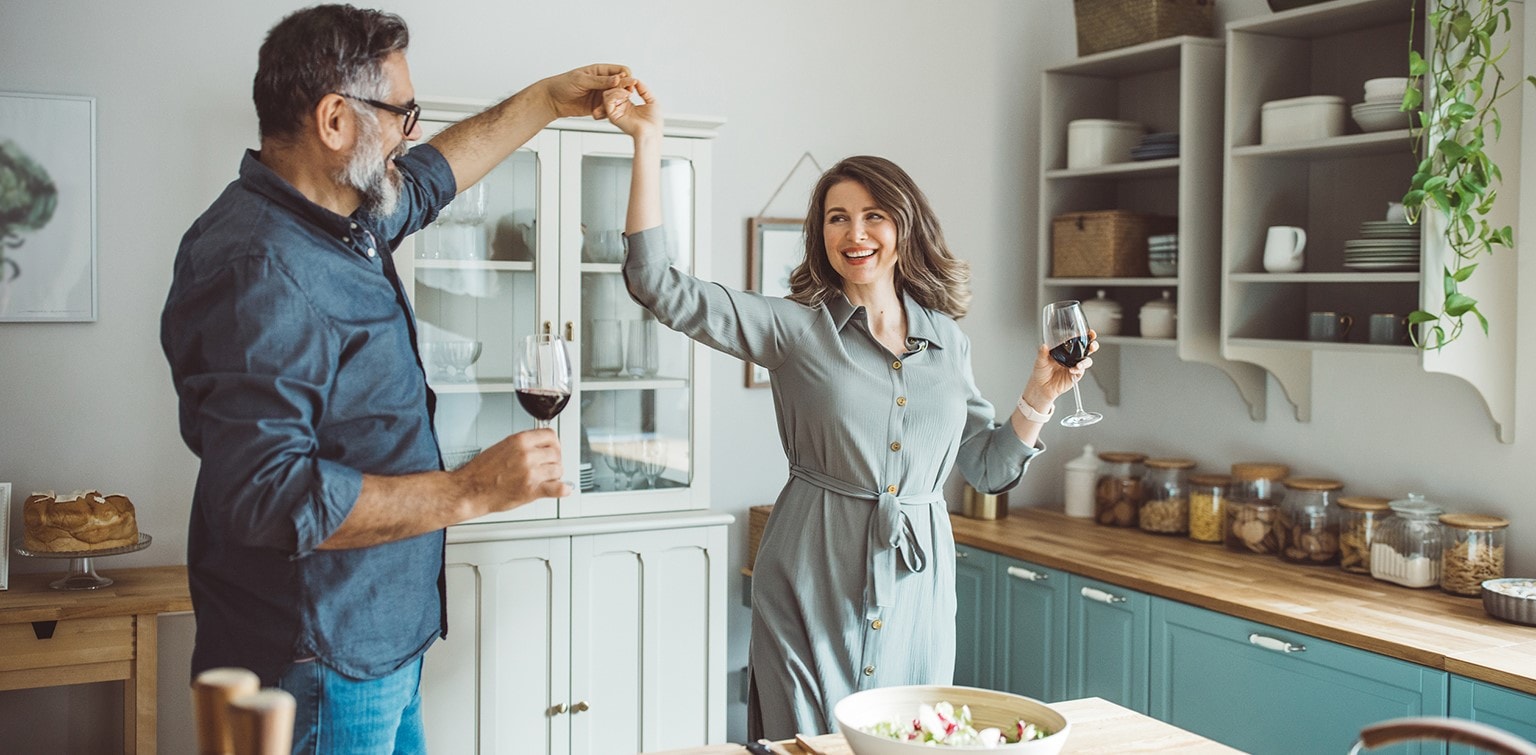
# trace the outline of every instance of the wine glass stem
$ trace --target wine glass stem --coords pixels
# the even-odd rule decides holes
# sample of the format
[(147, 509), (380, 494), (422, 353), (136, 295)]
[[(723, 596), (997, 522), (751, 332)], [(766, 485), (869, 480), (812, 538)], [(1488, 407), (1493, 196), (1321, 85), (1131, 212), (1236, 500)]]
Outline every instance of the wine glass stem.
[(1081, 401), (1078, 383), (1074, 379), (1073, 386), (1074, 399), (1076, 407), (1076, 414), (1083, 414), (1084, 410)]
[(550, 420), (536, 419), (536, 429), (546, 429), (550, 428), (551, 424)]

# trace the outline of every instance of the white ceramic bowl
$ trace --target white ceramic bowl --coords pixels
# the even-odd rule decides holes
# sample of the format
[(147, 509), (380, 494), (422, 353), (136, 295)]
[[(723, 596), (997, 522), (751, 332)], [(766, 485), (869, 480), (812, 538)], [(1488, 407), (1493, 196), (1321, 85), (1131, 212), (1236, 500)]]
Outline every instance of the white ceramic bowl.
[[(846, 697), (834, 707), (834, 718), (854, 755), (912, 755), (916, 753), (973, 752), (1005, 753), (1009, 755), (1055, 755), (1061, 751), (1070, 733), (1070, 725), (1062, 715), (1044, 703), (1032, 698), (998, 691), (967, 687), (931, 685), (911, 685), (866, 690)], [(1010, 727), (1019, 719), (1048, 729), (1053, 733), (1045, 738), (990, 748), (978, 747), (932, 747), (889, 739), (866, 733), (862, 729), (882, 721), (907, 720), (915, 717), (921, 704), (933, 705), (940, 702), (948, 702), (958, 710), (962, 705), (969, 706), (975, 728)]]
[(1363, 89), (1365, 99), (1369, 101), (1386, 100), (1395, 100), (1400, 101), (1408, 85), (1408, 79), (1404, 77), (1385, 77), (1366, 80)]
[(1363, 132), (1374, 132), (1408, 128), (1416, 124), (1416, 114), (1401, 111), (1397, 103), (1359, 103), (1351, 106), (1352, 118)]

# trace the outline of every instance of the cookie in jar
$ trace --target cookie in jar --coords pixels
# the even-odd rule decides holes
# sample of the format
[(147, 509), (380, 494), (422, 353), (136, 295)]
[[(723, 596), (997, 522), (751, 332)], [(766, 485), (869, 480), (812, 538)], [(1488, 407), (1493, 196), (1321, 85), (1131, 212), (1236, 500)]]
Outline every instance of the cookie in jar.
[(1145, 454), (1130, 452), (1104, 452), (1099, 454), (1100, 472), (1095, 487), (1095, 519), (1099, 524), (1112, 526), (1137, 527), (1139, 509), (1144, 498), (1143, 485)]
[(1276, 535), (1277, 555), (1283, 560), (1291, 563), (1307, 565), (1330, 565), (1339, 561), (1339, 529), (1335, 501), (1343, 485), (1338, 481), (1319, 478), (1291, 478), (1284, 481), (1286, 491), (1280, 508)]
[(1289, 467), (1282, 464), (1248, 462), (1233, 464), (1231, 468), (1226, 526), (1225, 543), (1229, 550), (1244, 553), (1272, 554), (1279, 550), (1276, 531), (1279, 503), (1282, 493), (1280, 482), (1289, 474)]

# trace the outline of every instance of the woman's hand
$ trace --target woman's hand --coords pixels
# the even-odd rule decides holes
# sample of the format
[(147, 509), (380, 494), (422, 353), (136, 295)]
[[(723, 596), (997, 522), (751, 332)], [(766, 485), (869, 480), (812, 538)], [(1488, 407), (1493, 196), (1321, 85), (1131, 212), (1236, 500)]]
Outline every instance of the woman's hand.
[[(1023, 395), (1023, 400), (1038, 411), (1045, 411), (1062, 394), (1070, 390), (1075, 382), (1081, 379), (1092, 363), (1091, 357), (1085, 359), (1072, 368), (1065, 367), (1051, 357), (1048, 345), (1042, 344), (1038, 348), (1035, 363)], [(1089, 351), (1090, 355), (1098, 349), (1095, 330), (1089, 329), (1088, 334), (1090, 342)]]
[(589, 114), (595, 119), (603, 118), (602, 93), (611, 88), (629, 86), (638, 81), (631, 76), (628, 67), (612, 64), (593, 64), (544, 79), (537, 83), (554, 117), (580, 116)]
[[(610, 88), (602, 93), (602, 107), (607, 119), (625, 133), (637, 139), (659, 134), (662, 126), (662, 117), (655, 97), (643, 82), (635, 79), (632, 85)], [(640, 105), (633, 102), (634, 95), (641, 99)]]

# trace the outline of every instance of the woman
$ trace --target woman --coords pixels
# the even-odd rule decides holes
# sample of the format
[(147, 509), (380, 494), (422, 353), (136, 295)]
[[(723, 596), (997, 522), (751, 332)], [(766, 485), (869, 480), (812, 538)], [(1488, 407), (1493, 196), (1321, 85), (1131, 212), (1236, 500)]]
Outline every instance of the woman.
[(768, 297), (704, 282), (670, 267), (660, 209), (661, 115), (647, 86), (635, 85), (642, 104), (631, 103), (631, 90), (614, 89), (604, 95), (608, 119), (634, 138), (636, 151), (626, 230), (629, 247), (623, 269), (630, 293), (661, 322), (707, 345), (770, 369), (779, 429), (791, 471), (763, 535), (754, 569), (748, 736), (778, 739), (833, 730), (832, 707), (846, 695), (871, 687), (951, 682), (955, 649), (954, 543), (941, 487), (956, 464), (976, 489), (995, 494), (1017, 485), (1030, 458), (1044, 449), (1037, 438), (1057, 399), (1092, 361), (1069, 370), (1053, 362), (1043, 344), (1017, 408), (1001, 426), (972, 379), (969, 341), (955, 324), (969, 305), (968, 265), (950, 254), (924, 195), (901, 168), (879, 157), (851, 157), (829, 169), (816, 186), (806, 218), (806, 260), (791, 274), (789, 298)]

